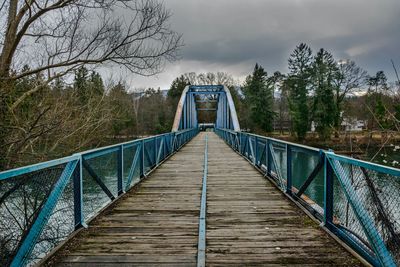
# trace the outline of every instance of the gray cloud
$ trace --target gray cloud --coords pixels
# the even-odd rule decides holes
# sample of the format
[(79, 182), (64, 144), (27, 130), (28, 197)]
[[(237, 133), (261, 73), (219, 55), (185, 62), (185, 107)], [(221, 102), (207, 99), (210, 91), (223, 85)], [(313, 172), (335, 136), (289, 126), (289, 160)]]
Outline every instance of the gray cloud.
[(400, 55), (399, 51), (400, 37), (400, 1), (395, 0), (247, 0), (164, 0), (165, 6), (172, 11), (171, 24), (173, 29), (183, 34), (185, 45), (181, 52), (182, 60), (166, 66), (165, 72), (155, 77), (146, 78), (140, 77), (132, 77), (132, 86), (148, 86), (168, 88), (173, 78), (182, 73), (192, 71), (198, 72), (205, 71), (227, 71), (242, 79), (251, 72), (256, 61), (261, 64), (269, 71), (279, 70), (286, 72), (286, 64), (290, 53), (299, 42), (306, 42), (315, 50), (323, 47), (332, 52), (337, 59), (352, 59), (372, 74), (381, 69), (385, 70), (390, 78), (394, 79), (390, 59), (394, 59), (400, 67)]

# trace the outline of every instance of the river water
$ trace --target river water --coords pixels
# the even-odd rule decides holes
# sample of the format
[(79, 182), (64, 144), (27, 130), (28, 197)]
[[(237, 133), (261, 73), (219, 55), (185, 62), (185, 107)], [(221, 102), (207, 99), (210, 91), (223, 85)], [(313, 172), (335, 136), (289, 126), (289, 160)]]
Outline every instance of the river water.
[[(292, 159), (292, 168), (293, 186), (299, 189), (318, 163), (318, 158), (317, 156), (299, 152), (293, 152)], [(372, 162), (391, 167), (399, 168), (400, 156), (400, 149), (397, 149), (393, 146), (377, 151), (379, 149), (369, 150), (367, 154), (360, 157), (364, 160), (369, 161), (373, 158)], [(321, 170), (305, 192), (304, 194), (322, 207), (323, 207), (324, 191), (324, 177), (323, 170)], [(286, 156), (283, 151), (275, 150), (276, 158), (281, 168), (283, 177), (286, 177)], [(333, 186), (339, 187), (338, 182)]]

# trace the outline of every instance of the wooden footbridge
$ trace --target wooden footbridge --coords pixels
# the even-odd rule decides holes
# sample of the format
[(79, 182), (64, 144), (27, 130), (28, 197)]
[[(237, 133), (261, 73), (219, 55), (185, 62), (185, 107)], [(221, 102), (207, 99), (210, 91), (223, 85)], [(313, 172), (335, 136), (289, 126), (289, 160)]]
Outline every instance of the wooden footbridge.
[[(165, 134), (75, 154), (68, 157), (0, 173), (0, 265), (22, 266), (37, 264), (47, 266), (318, 266), (396, 266), (399, 262), (400, 213), (395, 190), (399, 190), (400, 170), (337, 155), (331, 152), (241, 132), (229, 91), (223, 86), (192, 86), (185, 89), (177, 110), (173, 131)], [(197, 102), (204, 102), (204, 95), (217, 100), (215, 129), (209, 132), (199, 132), (196, 114), (199, 110)]]

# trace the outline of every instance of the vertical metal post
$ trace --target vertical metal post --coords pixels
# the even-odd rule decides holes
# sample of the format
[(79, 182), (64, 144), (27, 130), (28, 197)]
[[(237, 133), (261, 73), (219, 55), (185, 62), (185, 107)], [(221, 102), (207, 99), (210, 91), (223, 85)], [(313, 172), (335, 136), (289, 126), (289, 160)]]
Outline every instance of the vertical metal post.
[(123, 145), (120, 145), (117, 154), (117, 185), (118, 195), (120, 195), (124, 193), (123, 186)]
[(73, 177), (74, 199), (74, 216), (75, 230), (76, 230), (82, 227), (86, 227), (86, 225), (84, 221), (83, 208), (83, 175), (82, 156), (81, 156), (74, 172)]
[(187, 115), (188, 125), (187, 123), (188, 127), (186, 128), (191, 128), (191, 104), (190, 97), (191, 99), (191, 94), (189, 94), (188, 97), (187, 106), (188, 104), (188, 117)]
[(270, 140), (268, 139), (267, 138), (266, 147), (267, 145), (266, 150), (267, 166), (267, 173), (268, 175), (271, 174), (271, 161), (272, 157), (270, 149)]
[(189, 94), (189, 102), (188, 100), (189, 104), (189, 128), (192, 128), (192, 112), (193, 114), (192, 110), (193, 112), (192, 107), (192, 96), (193, 98), (192, 94)]
[(256, 166), (260, 165), (258, 163), (258, 139), (256, 135), (255, 138), (255, 146), (254, 150), (255, 164)]
[(292, 150), (290, 145), (288, 144), (286, 144), (286, 148), (287, 160), (286, 162), (287, 166), (287, 182), (286, 193), (291, 194), (292, 192)]
[(186, 123), (187, 109), (187, 98), (185, 98), (185, 100), (183, 104), (184, 104), (183, 109), (183, 129), (186, 129), (187, 127)]
[(224, 96), (224, 127), (226, 130), (227, 126), (227, 119), (226, 121), (227, 117), (227, 103), (225, 93)]
[(166, 158), (167, 154), (167, 148), (166, 150), (167, 146), (167, 143), (166, 145), (167, 139), (167, 135), (163, 135), (163, 145), (162, 149), (163, 151), (163, 155), (162, 160)]
[(324, 153), (324, 222), (325, 226), (329, 228), (332, 223), (333, 215), (333, 184), (334, 186), (333, 179), (333, 169), (327, 158)]
[(158, 137), (154, 137), (153, 148), (153, 154), (154, 164), (151, 164), (155, 166), (158, 164), (157, 159), (157, 151), (158, 147), (157, 142)]
[(145, 157), (144, 152), (145, 147), (145, 143), (143, 139), (141, 142), (141, 155), (140, 159), (141, 157), (140, 168), (140, 176), (142, 179), (145, 175), (145, 159), (144, 161)]

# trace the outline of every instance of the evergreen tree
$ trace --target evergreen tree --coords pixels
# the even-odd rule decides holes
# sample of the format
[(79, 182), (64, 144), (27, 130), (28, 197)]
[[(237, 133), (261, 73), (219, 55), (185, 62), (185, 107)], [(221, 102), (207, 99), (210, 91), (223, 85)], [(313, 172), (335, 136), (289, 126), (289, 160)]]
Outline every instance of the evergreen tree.
[(180, 76), (175, 79), (174, 79), (169, 90), (167, 95), (168, 113), (169, 115), (167, 119), (168, 120), (172, 122), (174, 119), (174, 117), (179, 100), (183, 91), (186, 86), (190, 84), (187, 78), (183, 75)]
[(87, 103), (88, 99), (87, 89), (88, 87), (88, 71), (85, 67), (81, 67), (75, 71), (74, 84), (74, 88), (78, 95), (78, 97), (81, 103)]
[(85, 67), (81, 67), (75, 71), (74, 84), (74, 89), (76, 90), (79, 99), (82, 104), (86, 104), (92, 97), (97, 97), (103, 95), (105, 91), (103, 81), (99, 73), (94, 71), (90, 73)]
[(114, 135), (124, 134), (133, 132), (136, 124), (132, 103), (131, 97), (127, 92), (126, 87), (123, 83), (119, 82), (119, 83), (111, 88), (109, 94), (110, 108), (111, 106), (113, 119), (112, 122), (112, 129)]
[(310, 84), (310, 72), (312, 61), (312, 52), (309, 46), (303, 43), (297, 46), (290, 56), (288, 63), (290, 72), (285, 82), (288, 90), (288, 101), (291, 119), (293, 125), (293, 129), (299, 140), (303, 140), (309, 127), (309, 119), (308, 96), (308, 91)]
[(264, 131), (269, 132), (273, 131), (273, 119), (275, 115), (273, 108), (273, 96), (274, 84), (273, 79), (268, 79), (267, 74), (262, 67), (256, 64), (254, 69), (253, 74), (247, 77), (243, 90), (245, 97), (246, 104), (247, 104), (250, 111), (250, 118), (254, 125), (258, 128)]
[(105, 89), (102, 78), (101, 77), (99, 73), (93, 71), (90, 76), (90, 89), (89, 87), (90, 92), (94, 95), (103, 95), (105, 90)]
[(316, 129), (319, 135), (320, 139), (325, 140), (330, 137), (334, 125), (336, 112), (336, 107), (334, 99), (334, 87), (333, 82), (338, 71), (337, 65), (331, 54), (324, 49), (320, 49), (316, 56), (312, 66), (312, 85), (314, 93), (313, 110), (313, 117), (316, 124)]
[(371, 130), (378, 126), (381, 128), (389, 128), (388, 123), (386, 120), (386, 110), (382, 98), (385, 92), (387, 92), (389, 88), (387, 82), (387, 77), (383, 71), (378, 71), (375, 76), (367, 77), (367, 83), (369, 86), (367, 97), (367, 103), (369, 107), (369, 113), (368, 126)]
[(183, 90), (189, 83), (187, 79), (186, 79), (184, 75), (180, 75), (182, 76), (178, 77), (174, 80), (173, 81), (167, 95), (169, 101), (171, 105), (176, 107), (177, 103), (178, 103)]

